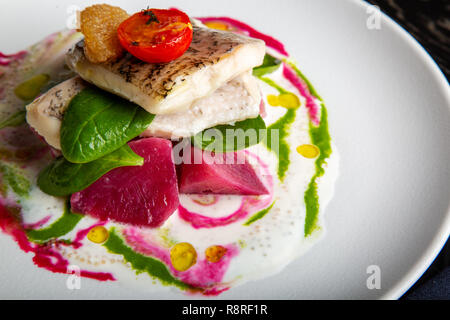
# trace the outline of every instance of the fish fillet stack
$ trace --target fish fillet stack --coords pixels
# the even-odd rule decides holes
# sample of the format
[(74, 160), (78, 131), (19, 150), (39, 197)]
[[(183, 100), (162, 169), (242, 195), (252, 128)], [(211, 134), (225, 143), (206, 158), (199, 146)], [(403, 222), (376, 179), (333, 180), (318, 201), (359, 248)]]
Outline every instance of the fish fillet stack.
[(229, 32), (210, 29), (194, 20), (193, 29), (193, 40), (190, 47), (180, 58), (165, 64), (149, 64), (127, 54), (111, 61), (100, 63), (93, 63), (86, 57), (83, 40), (74, 46), (66, 56), (67, 65), (79, 75), (56, 86), (27, 106), (27, 122), (54, 148), (60, 149), (59, 132), (64, 112), (73, 97), (87, 86), (94, 85), (131, 101), (157, 116), (141, 136), (153, 136), (173, 139), (191, 136), (205, 129), (221, 124), (233, 123), (258, 116), (261, 97), (256, 80), (251, 73), (253, 68), (262, 64), (265, 52), (265, 45), (263, 41)]

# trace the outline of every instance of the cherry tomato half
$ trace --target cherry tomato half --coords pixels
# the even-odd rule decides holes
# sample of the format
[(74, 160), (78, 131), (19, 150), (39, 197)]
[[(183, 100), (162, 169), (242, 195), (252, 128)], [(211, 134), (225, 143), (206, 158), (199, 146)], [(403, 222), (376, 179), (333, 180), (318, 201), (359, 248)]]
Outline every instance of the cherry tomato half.
[(176, 9), (147, 9), (133, 15), (119, 25), (118, 31), (118, 35), (121, 45), (130, 53), (139, 59), (149, 63), (164, 63), (174, 60), (182, 55), (189, 47), (192, 41), (193, 33), (192, 26), (188, 16), (184, 13)]

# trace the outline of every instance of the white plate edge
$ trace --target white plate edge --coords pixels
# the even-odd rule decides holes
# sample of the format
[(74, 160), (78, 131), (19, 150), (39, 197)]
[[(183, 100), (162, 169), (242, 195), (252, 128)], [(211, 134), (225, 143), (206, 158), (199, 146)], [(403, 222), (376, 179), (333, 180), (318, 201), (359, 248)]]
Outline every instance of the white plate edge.
[[(411, 268), (392, 288), (382, 295), (379, 299), (386, 300), (397, 300), (417, 282), (433, 262), (446, 243), (450, 235), (450, 199), (449, 201), (446, 216), (443, 224), (426, 250), (421, 257)], [(427, 65), (441, 87), (443, 92), (446, 93), (447, 106), (450, 113), (450, 96), (449, 83), (440, 67), (422, 45), (404, 28), (392, 18), (381, 10), (382, 22), (387, 24), (391, 29), (404, 39), (407, 44), (418, 54)], [(368, 8), (375, 6), (364, 0), (346, 0), (352, 2), (367, 11)]]

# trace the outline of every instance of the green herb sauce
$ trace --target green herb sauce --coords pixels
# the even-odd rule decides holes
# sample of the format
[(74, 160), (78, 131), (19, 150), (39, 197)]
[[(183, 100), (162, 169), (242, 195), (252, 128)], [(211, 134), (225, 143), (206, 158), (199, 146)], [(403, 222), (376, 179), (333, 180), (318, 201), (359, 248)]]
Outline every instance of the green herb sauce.
[(325, 171), (323, 167), (327, 159), (332, 154), (331, 143), (331, 138), (329, 134), (327, 115), (327, 108), (321, 103), (321, 118), (319, 126), (314, 126), (310, 121), (310, 134), (312, 143), (320, 149), (320, 154), (315, 163), (316, 171), (315, 175), (312, 178), (304, 195), (304, 199), (306, 207), (306, 212), (304, 232), (306, 237), (312, 234), (317, 228), (319, 209), (319, 200), (317, 192), (317, 179), (324, 175)]
[(130, 263), (133, 269), (138, 273), (146, 272), (152, 277), (160, 280), (164, 285), (173, 285), (181, 289), (193, 289), (193, 287), (179, 280), (172, 276), (166, 265), (157, 259), (140, 254), (131, 249), (130, 247), (126, 246), (124, 242), (115, 231), (115, 228), (111, 228), (108, 240), (102, 245), (110, 252), (116, 254), (122, 255), (126, 261)]
[[(294, 63), (284, 60), (305, 83), (311, 95), (318, 99), (321, 103), (321, 115), (320, 124), (316, 127), (310, 120), (309, 131), (311, 139), (311, 143), (317, 146), (320, 150), (320, 154), (315, 163), (316, 171), (314, 175), (311, 179), (307, 189), (304, 194), (304, 199), (306, 208), (306, 212), (304, 232), (306, 237), (312, 234), (318, 227), (319, 203), (319, 199), (317, 191), (317, 179), (324, 175), (325, 171), (323, 167), (332, 152), (331, 143), (331, 138), (329, 132), (328, 125), (327, 110), (322, 99), (310, 82), (303, 74)], [(285, 115), (278, 120), (267, 129), (279, 129), (280, 138), (279, 149), (279, 153), (278, 176), (282, 182), (290, 163), (289, 157), (290, 151), (289, 146), (284, 139), (289, 133), (290, 125), (294, 122), (296, 114), (295, 109), (288, 109)], [(268, 78), (258, 77), (264, 82), (278, 90), (282, 94), (288, 92), (278, 85), (272, 80)], [(266, 143), (270, 150), (272, 150), (270, 143), (270, 132)]]
[(306, 84), (311, 95), (318, 99), (321, 103), (321, 116), (320, 123), (317, 127), (310, 122), (309, 126), (310, 135), (312, 144), (316, 145), (320, 150), (320, 154), (315, 163), (316, 171), (315, 175), (312, 178), (304, 195), (304, 199), (306, 207), (306, 212), (304, 232), (306, 237), (312, 234), (318, 227), (319, 203), (319, 199), (317, 191), (317, 179), (324, 175), (325, 171), (323, 167), (332, 152), (331, 143), (331, 139), (328, 127), (328, 119), (327, 110), (320, 95), (317, 92), (311, 83), (298, 68), (295, 64), (288, 60), (284, 60)]
[(270, 206), (258, 212), (248, 219), (244, 224), (244, 226), (248, 226), (255, 222), (256, 221), (262, 219), (272, 208), (275, 203), (274, 201)]
[(30, 183), (28, 179), (24, 175), (19, 168), (17, 168), (4, 162), (0, 162), (0, 171), (2, 175), (2, 182), (3, 184), (2, 189), (7, 191), (8, 187), (20, 197), (28, 197), (30, 188)]
[(42, 229), (34, 230), (27, 230), (26, 233), (30, 241), (37, 242), (43, 242), (60, 237), (72, 231), (83, 217), (84, 216), (80, 214), (72, 213), (70, 209), (68, 203), (62, 216), (58, 220), (48, 227)]
[[(278, 167), (277, 174), (280, 181), (283, 181), (286, 175), (290, 162), (289, 158), (290, 156), (290, 149), (288, 143), (286, 142), (286, 138), (289, 134), (289, 132), (291, 125), (295, 120), (296, 116), (296, 109), (287, 109), (285, 115), (283, 116), (274, 123), (267, 128), (267, 137), (265, 141), (264, 141), (269, 150), (274, 151), (279, 159), (278, 163)], [(268, 78), (262, 77), (258, 77), (263, 81), (277, 90), (281, 94), (293, 94), (286, 90), (277, 84), (272, 80)], [(279, 147), (277, 154), (271, 145), (272, 141), (271, 134), (272, 130), (278, 130), (279, 138)]]

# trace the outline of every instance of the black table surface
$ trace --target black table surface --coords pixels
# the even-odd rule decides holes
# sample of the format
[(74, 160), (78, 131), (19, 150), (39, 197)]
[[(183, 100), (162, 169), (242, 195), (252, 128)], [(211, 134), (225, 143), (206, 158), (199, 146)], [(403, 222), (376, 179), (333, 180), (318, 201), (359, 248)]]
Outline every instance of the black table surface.
[[(428, 52), (440, 67), (449, 81), (450, 73), (450, 0), (368, 0), (367, 2), (377, 6), (409, 32)], [(447, 239), (447, 243), (433, 263), (417, 282), (405, 293), (401, 299), (443, 299), (450, 300), (450, 244)]]

